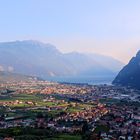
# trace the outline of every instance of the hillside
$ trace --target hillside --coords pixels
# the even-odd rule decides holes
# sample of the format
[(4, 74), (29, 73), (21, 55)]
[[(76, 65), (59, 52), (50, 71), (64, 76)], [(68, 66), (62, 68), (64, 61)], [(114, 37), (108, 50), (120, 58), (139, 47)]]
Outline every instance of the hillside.
[(26, 81), (36, 80), (37, 78), (36, 77), (21, 75), (22, 74), (18, 74), (7, 72), (0, 72), (0, 83), (11, 82), (21, 82), (19, 81), (28, 82)]
[(136, 55), (136, 56), (132, 58), (128, 64), (122, 69), (114, 80), (113, 83), (114, 84), (125, 86), (131, 86), (129, 87), (140, 89), (140, 50)]

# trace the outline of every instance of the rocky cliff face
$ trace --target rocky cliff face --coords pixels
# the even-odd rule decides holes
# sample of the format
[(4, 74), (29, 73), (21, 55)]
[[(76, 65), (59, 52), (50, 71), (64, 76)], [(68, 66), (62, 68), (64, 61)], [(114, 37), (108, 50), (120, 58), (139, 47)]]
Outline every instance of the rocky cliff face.
[(112, 83), (115, 84), (125, 86), (129, 86), (133, 88), (140, 89), (140, 50), (136, 55), (136, 56), (132, 58), (128, 64), (122, 69)]

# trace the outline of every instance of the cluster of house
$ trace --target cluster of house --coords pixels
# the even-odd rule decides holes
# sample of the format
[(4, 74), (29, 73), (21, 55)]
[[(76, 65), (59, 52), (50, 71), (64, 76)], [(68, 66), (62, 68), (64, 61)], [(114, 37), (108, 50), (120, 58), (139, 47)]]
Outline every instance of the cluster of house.
[(36, 105), (38, 103), (31, 101), (25, 101), (16, 100), (12, 101), (1, 101), (0, 104), (2, 106), (10, 106), (14, 105), (14, 106), (22, 104), (26, 105), (24, 104), (31, 105)]
[(139, 140), (140, 138), (140, 109), (139, 107), (131, 106), (121, 106), (111, 105), (113, 106), (108, 106), (109, 112), (109, 113), (100, 118), (96, 124), (95, 122), (95, 128), (100, 125), (101, 126), (106, 126), (108, 128), (108, 132), (102, 131), (100, 134), (100, 138), (107, 139), (111, 138), (109, 139), (119, 140), (117, 139), (124, 140)]
[[(87, 96), (91, 95), (89, 99), (91, 98), (92, 100), (98, 98), (111, 98), (121, 100), (119, 99), (124, 99), (136, 101), (140, 102), (139, 91), (137, 90), (132, 89), (128, 88), (109, 85), (92, 85), (84, 84), (86, 85), (74, 84), (64, 84), (53, 82), (44, 81), (32, 80), (33, 81), (24, 82), (26, 81), (22, 82), (6, 83), (0, 84), (0, 94), (2, 93), (6, 93), (10, 90), (12, 91), (13, 89), (14, 93), (15, 94), (24, 93), (31, 94), (35, 93), (48, 94), (55, 94), (53, 93), (59, 94), (63, 94), (78, 95), (76, 94), (81, 95), (85, 94), (85, 96)], [(8, 88), (9, 90), (7, 90)], [(87, 97), (86, 98), (87, 100)]]
[[(42, 81), (33, 81), (31, 82), (11, 83), (7, 83), (0, 86), (2, 89), (0, 94), (6, 93), (9, 91), (6, 89), (15, 90), (14, 94), (25, 93), (36, 93), (47, 94), (48, 98), (43, 99), (43, 102), (50, 102), (56, 104), (55, 106), (43, 106), (42, 108), (47, 111), (57, 111), (64, 112), (49, 120), (47, 120), (44, 118), (28, 119), (30, 118), (10, 118), (4, 121), (2, 119), (0, 122), (0, 127), (3, 128), (13, 127), (20, 126), (41, 127), (45, 128), (49, 127), (58, 131), (65, 132), (70, 132), (72, 133), (76, 131), (82, 131), (83, 124), (81, 122), (86, 121), (91, 127), (91, 132), (95, 133), (94, 132), (98, 126), (105, 126), (109, 131), (102, 131), (97, 135), (103, 139), (123, 139), (134, 140), (132, 139), (139, 140), (140, 138), (140, 107), (135, 105), (131, 104), (131, 102), (135, 102), (140, 103), (140, 98), (139, 91), (122, 87), (118, 87), (110, 85), (111, 86), (102, 85), (98, 86), (88, 85), (61, 84)], [(110, 104), (112, 105), (107, 104), (107, 105), (99, 103), (101, 99), (106, 99), (125, 100), (130, 101), (130, 106), (129, 104), (125, 105), (116, 105)], [(0, 102), (0, 105), (6, 106), (24, 104), (32, 105), (36, 105), (36, 103), (31, 101), (23, 101), (15, 100), (17, 101), (4, 102)], [(70, 105), (74, 109), (78, 106), (78, 103), (90, 103), (92, 106), (83, 107), (80, 111), (78, 109), (71, 112), (67, 111)], [(62, 99), (60, 100), (55, 99), (52, 95), (56, 95)], [(67, 101), (63, 100), (63, 99), (67, 99)], [(35, 109), (34, 107), (29, 109)], [(60, 105), (62, 103), (65, 105)]]

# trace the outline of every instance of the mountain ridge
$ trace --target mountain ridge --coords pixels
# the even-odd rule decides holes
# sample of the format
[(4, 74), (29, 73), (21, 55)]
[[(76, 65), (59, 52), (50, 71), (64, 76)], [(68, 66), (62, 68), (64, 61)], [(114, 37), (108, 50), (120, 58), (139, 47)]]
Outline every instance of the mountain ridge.
[[(9, 71), (9, 70), (14, 72), (29, 75), (42, 77), (47, 76), (57, 76), (78, 75), (102, 75), (102, 73), (107, 74), (116, 74), (116, 71), (112, 69), (112, 63), (114, 67), (116, 65), (118, 66), (117, 71), (124, 65), (120, 62), (114, 59), (107, 56), (104, 56), (104, 60), (99, 62), (98, 60), (98, 63), (95, 56), (79, 53), (61, 53), (55, 46), (48, 43), (43, 43), (39, 41), (29, 40), (23, 40), (23, 41), (1, 42), (0, 43), (0, 69), (2, 70)], [(111, 63), (109, 64), (111, 65), (107, 65), (107, 62)], [(108, 61), (105, 61), (105, 57), (106, 59)], [(108, 60), (110, 59), (111, 61)]]
[(140, 79), (140, 51), (138, 51), (135, 57), (132, 57), (128, 64), (125, 66), (123, 68), (116, 77), (113, 81), (112, 83), (118, 85), (124, 86), (128, 86), (133, 88), (140, 89), (140, 81), (139, 83)]

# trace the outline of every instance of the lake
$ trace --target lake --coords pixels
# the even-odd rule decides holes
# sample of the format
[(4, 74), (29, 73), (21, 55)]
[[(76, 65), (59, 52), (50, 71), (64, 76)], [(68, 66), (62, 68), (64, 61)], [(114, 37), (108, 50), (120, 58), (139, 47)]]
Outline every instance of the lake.
[(47, 80), (55, 82), (59, 82), (74, 83), (86, 83), (94, 85), (105, 84), (111, 84), (111, 83), (115, 77), (116, 76), (59, 76), (55, 77), (47, 77), (46, 80)]

